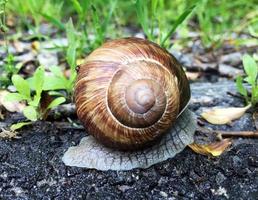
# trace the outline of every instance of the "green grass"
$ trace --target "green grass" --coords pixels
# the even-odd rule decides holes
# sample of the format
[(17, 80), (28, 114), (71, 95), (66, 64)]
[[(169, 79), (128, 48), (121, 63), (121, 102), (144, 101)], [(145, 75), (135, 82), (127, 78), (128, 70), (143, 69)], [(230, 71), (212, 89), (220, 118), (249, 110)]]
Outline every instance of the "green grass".
[[(173, 34), (176, 30), (179, 25), (182, 24), (187, 17), (193, 10), (195, 6), (195, 5), (192, 6), (184, 10), (184, 12), (178, 16), (174, 22), (167, 29), (164, 22), (166, 21), (165, 15), (161, 15), (162, 11), (164, 10), (165, 2), (164, 0), (152, 0), (149, 9), (149, 5), (148, 1), (144, 0), (137, 0), (135, 4), (138, 20), (141, 25), (142, 28), (148, 39), (157, 43), (161, 46), (165, 48), (169, 46), (166, 42)], [(154, 29), (157, 28), (158, 33), (155, 33)]]
[[(47, 21), (51, 23), (61, 31), (64, 31), (66, 23), (72, 16), (75, 28), (81, 36), (81, 43), (86, 44), (82, 49), (77, 51), (79, 55), (86, 54), (103, 43), (106, 38), (123, 37), (123, 26), (136, 26), (141, 27), (148, 39), (155, 41), (163, 46), (167, 47), (171, 45), (169, 38), (173, 36), (175, 30), (185, 38), (189, 31), (199, 31), (204, 46), (208, 48), (218, 48), (226, 39), (230, 38), (233, 32), (250, 34), (256, 37), (258, 34), (258, 5), (256, 0), (234, 0), (236, 1), (220, 0), (216, 1), (210, 0), (176, 0), (172, 1), (160, 0), (130, 0), (126, 1), (100, 0), (89, 1), (81, 0), (70, 0), (66, 1), (58, 0), (16, 0), (7, 4), (7, 9), (8, 15), (15, 15), (19, 17), (21, 23), (19, 27), (26, 27), (38, 33), (40, 23)], [(193, 14), (184, 22), (185, 18), (193, 5), (197, 5)]]

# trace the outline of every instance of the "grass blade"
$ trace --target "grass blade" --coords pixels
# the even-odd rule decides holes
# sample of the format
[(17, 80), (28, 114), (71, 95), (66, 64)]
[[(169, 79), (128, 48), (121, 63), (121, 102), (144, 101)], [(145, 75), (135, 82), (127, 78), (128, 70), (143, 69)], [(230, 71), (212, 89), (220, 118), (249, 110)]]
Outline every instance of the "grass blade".
[(180, 24), (182, 24), (182, 23), (186, 18), (193, 10), (195, 7), (195, 5), (193, 5), (182, 13), (175, 22), (170, 30), (167, 34), (162, 41), (160, 45), (163, 47), (164, 47), (164, 45), (167, 40), (175, 31)]
[(51, 23), (55, 26), (61, 30), (65, 30), (65, 27), (63, 23), (54, 17), (46, 14), (41, 13), (41, 14), (47, 21)]

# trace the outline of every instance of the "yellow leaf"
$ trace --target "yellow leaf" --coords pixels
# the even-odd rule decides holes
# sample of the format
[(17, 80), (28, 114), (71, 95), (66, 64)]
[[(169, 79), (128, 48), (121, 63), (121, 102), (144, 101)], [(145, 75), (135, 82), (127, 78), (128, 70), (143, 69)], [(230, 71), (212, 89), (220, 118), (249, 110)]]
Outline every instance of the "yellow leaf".
[(210, 123), (213, 124), (225, 124), (229, 123), (233, 120), (240, 118), (251, 106), (252, 105), (248, 105), (245, 107), (239, 108), (235, 107), (223, 108), (216, 108), (206, 111), (201, 114), (202, 117)]
[(188, 145), (191, 149), (197, 153), (204, 155), (206, 155), (211, 156), (209, 155), (215, 156), (219, 156), (232, 144), (231, 139), (227, 138), (220, 141), (211, 143), (206, 145), (202, 145), (194, 143), (189, 145)]

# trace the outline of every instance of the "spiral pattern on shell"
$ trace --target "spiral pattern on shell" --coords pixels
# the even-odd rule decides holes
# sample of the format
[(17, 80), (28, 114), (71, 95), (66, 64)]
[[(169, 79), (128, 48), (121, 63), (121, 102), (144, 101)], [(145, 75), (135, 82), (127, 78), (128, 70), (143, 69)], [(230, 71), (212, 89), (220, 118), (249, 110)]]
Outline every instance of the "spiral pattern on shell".
[(137, 38), (125, 38), (107, 42), (102, 46), (94, 51), (86, 58), (85, 63), (78, 67), (78, 75), (75, 87), (75, 100), (78, 116), (87, 130), (91, 134), (101, 142), (107, 146), (124, 150), (133, 150), (143, 148), (152, 144), (161, 137), (177, 118), (180, 112), (184, 109), (190, 98), (190, 93), (189, 84), (182, 68), (173, 56), (157, 45), (149, 41)]

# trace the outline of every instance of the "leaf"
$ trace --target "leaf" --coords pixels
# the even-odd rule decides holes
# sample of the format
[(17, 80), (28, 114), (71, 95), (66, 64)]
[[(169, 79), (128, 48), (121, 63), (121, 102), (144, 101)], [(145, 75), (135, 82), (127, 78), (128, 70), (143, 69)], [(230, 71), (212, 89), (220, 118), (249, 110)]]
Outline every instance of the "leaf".
[(93, 25), (96, 32), (96, 38), (97, 42), (101, 43), (102, 42), (104, 37), (103, 32), (103, 28), (100, 21), (97, 10), (96, 9), (93, 4), (92, 6), (91, 4), (91, 9), (93, 14), (92, 17)]
[(47, 91), (48, 90), (55, 90), (66, 89), (66, 85), (68, 84), (68, 81), (64, 81), (64, 80), (58, 77), (52, 76), (47, 76), (49, 77), (45, 77), (45, 81), (44, 83), (43, 90)]
[(243, 78), (239, 76), (236, 78), (236, 83), (237, 89), (239, 93), (246, 97), (249, 96), (247, 94), (247, 90), (246, 89), (243, 85)]
[(55, 66), (51, 66), (53, 67), (50, 67), (50, 71), (56, 76), (59, 77), (63, 77), (64, 75), (60, 67)]
[(45, 77), (45, 81), (44, 83), (43, 90), (55, 90), (66, 89), (69, 82), (61, 70), (60, 67), (54, 66), (53, 65), (50, 69), (54, 76), (49, 76)]
[(66, 33), (68, 41), (68, 46), (66, 54), (66, 59), (71, 69), (71, 70), (75, 70), (76, 64), (76, 53), (77, 45), (76, 34), (76, 30), (74, 28), (73, 22), (71, 17), (66, 25)]
[(41, 94), (43, 89), (44, 79), (44, 73), (45, 75), (44, 71), (45, 72), (43, 67), (41, 66), (39, 67), (38, 67), (34, 74), (33, 79), (34, 77), (34, 83), (37, 97), (38, 95), (38, 98)]
[(19, 75), (13, 75), (12, 78), (12, 82), (16, 88), (18, 92), (22, 95), (26, 96), (27, 99), (31, 99), (30, 92), (30, 90), (29, 83), (25, 80)]
[(80, 4), (77, 0), (71, 0), (72, 3), (74, 8), (79, 15), (82, 15), (83, 14), (83, 10)]
[(258, 72), (258, 67), (254, 59), (249, 55), (245, 54), (243, 57), (243, 63), (245, 71), (248, 76), (247, 80), (251, 85), (255, 85), (256, 79)]
[(10, 131), (15, 131), (27, 125), (29, 125), (33, 123), (31, 122), (21, 122), (13, 124), (12, 124), (10, 128), (12, 130)]
[[(9, 93), (8, 91), (2, 90), (4, 91), (0, 91), (0, 105), (2, 105), (7, 110), (10, 112), (22, 112), (23, 108), (24, 110), (25, 104), (20, 102), (18, 102), (24, 99), (23, 96), (18, 93)], [(12, 101), (7, 101), (10, 100)]]
[(225, 124), (229, 123), (233, 120), (240, 118), (241, 116), (245, 114), (245, 113), (251, 106), (250, 104), (245, 107), (239, 108), (234, 107), (224, 108), (216, 108), (206, 111), (201, 114), (202, 117), (210, 123), (213, 124)]
[(36, 121), (37, 119), (37, 113), (36, 109), (32, 106), (28, 106), (24, 108), (23, 113), (26, 118), (32, 121)]
[(199, 154), (206, 155), (211, 156), (209, 155), (215, 156), (219, 156), (232, 144), (231, 139), (227, 138), (220, 141), (211, 143), (206, 145), (202, 145), (194, 143), (189, 145), (188, 146), (195, 152)]
[(76, 63), (76, 46), (72, 45), (70, 45), (67, 50), (67, 54), (66, 55), (67, 61), (72, 71), (75, 71)]
[(176, 29), (186, 18), (193, 10), (195, 7), (195, 5), (194, 5), (190, 7), (183, 12), (177, 19), (173, 25), (170, 30), (167, 34), (162, 41), (160, 45), (163, 46), (164, 46), (165, 43), (168, 38), (174, 33)]
[(102, 25), (102, 31), (105, 32), (112, 16), (114, 11), (117, 4), (117, 0), (112, 0), (111, 3), (109, 10), (109, 12), (107, 16), (105, 16), (105, 19), (103, 24)]
[(63, 97), (59, 97), (55, 99), (48, 105), (47, 109), (51, 109), (58, 106), (59, 105), (65, 102), (67, 100)]
[(55, 18), (55, 17), (48, 15), (44, 13), (41, 13), (42, 16), (49, 22), (50, 22), (55, 26), (61, 30), (64, 30), (65, 28), (64, 24), (60, 21)]
[(149, 31), (148, 24), (148, 12), (147, 5), (145, 0), (137, 0), (135, 4), (136, 8), (136, 11), (137, 17), (142, 27), (145, 34), (147, 35), (148, 39), (152, 40), (153, 39), (152, 36)]
[(22, 95), (19, 93), (10, 93), (6, 94), (6, 96), (4, 97), (4, 101), (8, 102), (19, 101), (26, 100), (26, 97)]
[(65, 95), (61, 92), (54, 91), (50, 91), (47, 93), (51, 96), (63, 96)]
[(76, 39), (76, 34), (75, 36), (76, 31), (75, 31), (72, 19), (70, 18), (66, 25), (66, 35), (68, 40), (68, 44), (71, 45), (73, 45), (75, 43)]

